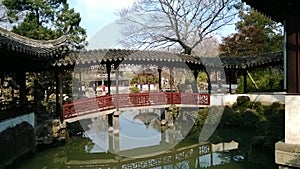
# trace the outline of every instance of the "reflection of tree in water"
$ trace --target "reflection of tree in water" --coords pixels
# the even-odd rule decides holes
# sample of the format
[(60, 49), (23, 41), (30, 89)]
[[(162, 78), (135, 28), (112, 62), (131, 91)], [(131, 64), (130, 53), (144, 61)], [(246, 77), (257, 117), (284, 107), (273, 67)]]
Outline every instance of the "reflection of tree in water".
[(223, 164), (230, 163), (228, 162), (233, 162), (233, 157), (232, 153), (231, 153), (228, 151), (224, 151), (222, 152), (218, 152), (217, 154), (218, 158), (222, 161), (219, 163)]
[[(175, 146), (187, 136), (194, 123), (194, 116), (191, 109), (182, 108), (174, 107), (176, 108), (167, 109), (167, 111), (164, 110), (166, 109), (161, 109), (158, 111), (149, 111), (143, 112), (140, 110), (138, 114), (133, 117), (133, 120), (137, 120), (141, 122), (145, 125), (147, 129), (151, 128), (161, 133), (164, 135), (162, 139), (164, 139), (165, 138), (167, 142)], [(167, 125), (169, 124), (162, 125), (161, 119), (161, 114), (163, 114), (166, 113), (165, 117), (166, 116), (172, 116), (172, 118), (168, 117), (167, 118), (167, 119), (172, 120), (172, 125)]]
[[(93, 142), (98, 146), (95, 147), (99, 147), (103, 150), (107, 150), (108, 148), (108, 136), (109, 138), (108, 131), (108, 120), (106, 115), (102, 115), (91, 119), (91, 123), (89, 124), (87, 124), (86, 129), (84, 133), (85, 136), (91, 138)], [(94, 147), (90, 147), (89, 151), (93, 151), (92, 149), (96, 148)]]
[(108, 131), (108, 122), (105, 116), (98, 116), (98, 117), (91, 119), (92, 123), (88, 125), (88, 128), (90, 128), (86, 131), (89, 131), (90, 129), (90, 131), (103, 134), (104, 132)]
[(71, 159), (68, 158), (81, 158), (82, 154), (85, 154), (89, 152), (94, 146), (94, 144), (92, 140), (86, 137), (83, 137), (75, 136), (70, 139), (66, 143), (65, 145), (61, 147), (57, 147), (56, 149), (50, 150), (51, 151), (47, 153), (52, 155), (51, 156), (47, 156), (46, 159), (42, 160), (43, 166), (47, 166), (50, 168), (64, 168), (66, 167), (66, 163)]
[(82, 152), (80, 153), (90, 152), (90, 150), (94, 147), (94, 143), (93, 142), (90, 138), (86, 137), (75, 137), (73, 138), (67, 142), (66, 147), (65, 149), (67, 150), (66, 152), (70, 154), (72, 154), (74, 152)]

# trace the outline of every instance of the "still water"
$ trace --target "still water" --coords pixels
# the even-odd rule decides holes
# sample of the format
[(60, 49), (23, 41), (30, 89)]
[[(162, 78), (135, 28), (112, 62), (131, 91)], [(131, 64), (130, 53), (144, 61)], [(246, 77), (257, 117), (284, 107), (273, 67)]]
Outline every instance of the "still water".
[(274, 153), (258, 149), (251, 149), (250, 142), (251, 137), (255, 136), (255, 131), (248, 131), (234, 128), (228, 129), (216, 129), (208, 140), (199, 142), (198, 140), (201, 128), (194, 126), (192, 122), (187, 123), (179, 122), (167, 127), (161, 127), (159, 120), (160, 110), (150, 109), (152, 110), (146, 110), (125, 111), (121, 113), (117, 121), (119, 125), (111, 132), (107, 132), (112, 128), (109, 128), (106, 116), (102, 116), (84, 121), (81, 124), (85, 131), (82, 136), (72, 136), (65, 144), (40, 150), (29, 156), (20, 160), (9, 168), (18, 169), (57, 169), (80, 168), (111, 169), (144, 168), (167, 169), (221, 168), (232, 169), (270, 169), (277, 168), (274, 162)]

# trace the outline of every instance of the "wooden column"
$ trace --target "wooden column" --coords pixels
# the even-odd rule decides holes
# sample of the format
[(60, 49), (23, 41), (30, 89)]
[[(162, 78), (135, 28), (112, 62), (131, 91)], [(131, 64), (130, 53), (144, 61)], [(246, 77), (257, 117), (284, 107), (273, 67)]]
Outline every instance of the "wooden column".
[(0, 72), (0, 85), (2, 85), (4, 80), (4, 72)]
[(20, 99), (19, 97), (20, 104), (27, 102), (26, 93), (26, 72), (24, 71), (17, 71), (16, 74), (16, 81), (17, 83), (20, 87), (19, 91), (20, 97), (19, 95)]
[(208, 93), (211, 94), (211, 87), (212, 89), (211, 84), (210, 75), (208, 71), (206, 70), (204, 71), (206, 72), (208, 79), (207, 77), (208, 89)]
[(107, 85), (108, 89), (108, 93), (106, 94), (110, 95), (111, 93), (111, 80), (110, 76), (111, 70), (111, 63), (107, 63), (106, 66), (106, 71), (108, 79)]
[(300, 144), (300, 134), (299, 136), (300, 131), (299, 120), (300, 116), (299, 111), (300, 113), (300, 108), (299, 104), (300, 98), (299, 92), (300, 94), (300, 24), (299, 22), (300, 16), (289, 16), (286, 22), (286, 39), (287, 37), (286, 46), (286, 54), (287, 52), (286, 61), (286, 69), (287, 73), (286, 75), (287, 93), (290, 95), (285, 96), (285, 143), (292, 144)]
[(247, 93), (247, 71), (245, 68), (243, 71), (243, 85), (244, 83), (243, 87), (244, 85), (243, 93)]
[(287, 71), (286, 77), (287, 93), (296, 94), (296, 93), (300, 93), (300, 21), (299, 23), (300, 16), (290, 16), (286, 21), (286, 36), (287, 40), (286, 45), (286, 54), (287, 52), (286, 61), (286, 73)]
[(158, 69), (158, 76), (159, 80), (158, 78), (159, 91), (161, 91), (162, 90), (161, 79), (162, 68), (160, 66)]
[(55, 71), (56, 90), (56, 116), (60, 118), (60, 119), (62, 123), (64, 118), (63, 111), (63, 93), (62, 76), (63, 76), (61, 71)]
[(300, 5), (298, 1), (287, 1), (288, 9), (281, 9), (281, 11), (288, 11), (285, 22), (285, 28), (286, 42), (284, 66), (285, 70), (285, 81), (287, 94), (285, 98), (284, 127), (285, 127), (284, 142), (278, 141), (275, 145), (275, 163), (279, 165), (279, 168), (297, 168), (300, 166), (299, 155), (299, 150), (298, 152), (300, 141), (300, 127), (299, 123), (300, 115), (300, 104), (299, 106), (300, 98), (300, 38), (300, 25), (299, 18), (300, 20), (299, 7)]
[(169, 82), (170, 86), (171, 98), (171, 104), (173, 104), (174, 103), (173, 92), (174, 79), (173, 75), (174, 71), (173, 73), (173, 67), (170, 67), (169, 70), (170, 74), (170, 78)]
[(115, 66), (116, 70), (115, 68), (115, 79), (116, 83), (115, 81), (116, 85), (115, 83), (116, 87), (115, 86), (116, 89), (116, 93), (115, 102), (116, 110), (119, 111), (119, 67), (117, 66)]
[(194, 76), (195, 82), (190, 85), (192, 85), (192, 89), (193, 93), (198, 93), (197, 80), (199, 72), (199, 70), (193, 70), (193, 74)]
[(166, 119), (165, 114), (165, 109), (161, 108), (160, 111), (161, 115), (160, 113), (160, 117), (161, 121)]
[(229, 93), (232, 94), (232, 70), (230, 69), (229, 68), (228, 73), (229, 87)]

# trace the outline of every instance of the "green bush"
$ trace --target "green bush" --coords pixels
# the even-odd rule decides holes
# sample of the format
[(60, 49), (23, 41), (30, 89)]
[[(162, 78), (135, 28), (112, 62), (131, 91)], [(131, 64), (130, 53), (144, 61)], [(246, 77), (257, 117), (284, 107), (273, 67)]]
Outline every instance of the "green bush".
[[(267, 68), (269, 69), (255, 70), (250, 72), (251, 75), (253, 79), (258, 87), (258, 90), (253, 83), (247, 75), (247, 90), (250, 91), (278, 91), (282, 90), (283, 86), (283, 73), (281, 69), (277, 68)], [(241, 77), (238, 77), (238, 85), (236, 91), (236, 93), (244, 93), (244, 83), (243, 76), (239, 76)]]
[(265, 115), (266, 119), (267, 119), (263, 129), (263, 135), (265, 135), (267, 139), (266, 140), (265, 146), (269, 148), (273, 148), (274, 144), (275, 143), (283, 138), (284, 138), (284, 127), (285, 129), (284, 120), (284, 115), (285, 111), (284, 108), (284, 104), (276, 103), (274, 103), (271, 105), (267, 107)]
[[(280, 140), (284, 137), (284, 104), (279, 103), (275, 102), (270, 105), (263, 105), (259, 102), (251, 102), (249, 98), (244, 97), (240, 97), (234, 105), (225, 107), (218, 127), (223, 128), (229, 128), (233, 127), (243, 129), (250, 129), (256, 131), (259, 135), (264, 136), (265, 140), (264, 146), (267, 148), (274, 148), (275, 143)], [(205, 108), (200, 110), (199, 109), (196, 119), (196, 125), (203, 126), (206, 121), (211, 108)], [(207, 120), (212, 122), (213, 120)]]
[(140, 91), (138, 87), (134, 87), (130, 88), (130, 93), (139, 93)]
[(253, 103), (251, 102), (249, 97), (247, 96), (238, 96), (237, 99), (236, 104), (235, 102), (232, 106), (232, 109), (239, 112), (242, 112), (250, 108), (252, 108)]
[(244, 112), (240, 113), (241, 115), (241, 121), (242, 123), (240, 124), (242, 128), (253, 129), (255, 129), (259, 123), (260, 121), (260, 117), (255, 111), (251, 110), (247, 110)]
[(247, 103), (250, 102), (250, 98), (247, 96), (238, 96), (236, 100), (237, 105), (241, 105), (242, 106)]
[(224, 109), (223, 113), (222, 118), (219, 125), (221, 127), (238, 127), (240, 126), (241, 118), (241, 117), (238, 112), (234, 111), (231, 107), (226, 106)]
[(265, 111), (266, 107), (267, 106), (263, 106), (260, 102), (252, 102), (252, 109), (254, 109), (258, 114), (263, 115)]
[(196, 117), (195, 118), (195, 125), (202, 126), (203, 126), (208, 116), (209, 110), (211, 109), (204, 107), (206, 108), (200, 109), (199, 110)]

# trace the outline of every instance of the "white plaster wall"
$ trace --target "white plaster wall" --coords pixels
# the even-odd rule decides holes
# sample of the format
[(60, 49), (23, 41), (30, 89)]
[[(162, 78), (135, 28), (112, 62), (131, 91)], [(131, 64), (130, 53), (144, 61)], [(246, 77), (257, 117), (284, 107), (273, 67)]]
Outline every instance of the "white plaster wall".
[(298, 95), (292, 95), (284, 97), (286, 101), (285, 110), (285, 143), (292, 144), (300, 144), (300, 127), (299, 123), (300, 115), (300, 105), (299, 107), (300, 100), (300, 96)]
[(270, 104), (274, 102), (279, 102), (283, 104), (285, 103), (285, 94), (277, 93), (273, 94), (212, 94), (210, 98), (211, 100), (211, 106), (214, 105), (231, 105), (236, 102), (237, 97), (240, 96), (248, 96), (250, 99), (250, 101), (260, 102), (263, 104)]
[(24, 121), (28, 122), (30, 124), (34, 127), (35, 121), (35, 117), (33, 112), (28, 114), (18, 116), (18, 117), (13, 118), (5, 120), (1, 122), (0, 123), (0, 132), (1, 132), (7, 129), (7, 128), (16, 126), (18, 124), (22, 123)]
[(225, 100), (224, 99), (226, 98), (224, 94), (211, 94), (210, 97), (210, 106), (214, 106), (213, 105), (217, 106), (221, 106), (225, 104)]

